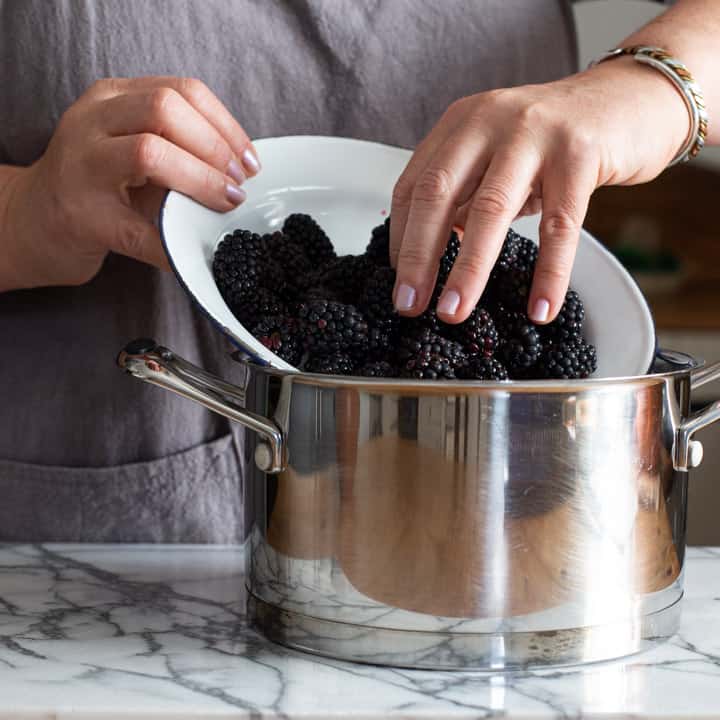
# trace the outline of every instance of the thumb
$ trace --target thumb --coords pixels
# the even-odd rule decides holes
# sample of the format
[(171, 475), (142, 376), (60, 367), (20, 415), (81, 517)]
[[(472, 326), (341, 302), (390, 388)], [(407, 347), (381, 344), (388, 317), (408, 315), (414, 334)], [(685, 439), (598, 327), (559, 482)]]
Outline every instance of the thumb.
[(109, 250), (167, 271), (171, 268), (162, 244), (158, 229), (154, 224), (137, 213), (125, 207), (121, 207), (107, 229), (106, 242)]

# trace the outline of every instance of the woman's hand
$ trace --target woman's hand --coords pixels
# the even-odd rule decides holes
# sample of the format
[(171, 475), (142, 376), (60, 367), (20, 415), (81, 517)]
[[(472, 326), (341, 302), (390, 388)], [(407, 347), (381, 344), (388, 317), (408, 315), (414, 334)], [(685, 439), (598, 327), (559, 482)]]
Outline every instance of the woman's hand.
[(43, 157), (29, 168), (17, 170), (8, 182), (5, 220), (0, 228), (16, 287), (83, 284), (96, 275), (109, 250), (164, 268), (168, 266), (154, 222), (165, 189), (179, 190), (216, 211), (227, 211), (244, 201), (243, 181), (261, 169), (247, 134), (213, 93), (200, 80), (163, 77), (109, 79), (96, 82), (62, 117)]
[(668, 80), (654, 70), (626, 58), (606, 62), (580, 74), (552, 83), (483, 93), (456, 101), (417, 149), (394, 189), (391, 217), (391, 263), (398, 269), (394, 303), (401, 313), (415, 317), (427, 307), (433, 290), (439, 261), (454, 222), (464, 226), (462, 247), (436, 309), (445, 322), (456, 323), (466, 318), (480, 298), (511, 221), (520, 214), (542, 210), (539, 256), (528, 304), (528, 314), (537, 323), (551, 322), (563, 304), (581, 227), (592, 191), (603, 184), (631, 184), (650, 180), (662, 171), (680, 148), (690, 128), (684, 102)]

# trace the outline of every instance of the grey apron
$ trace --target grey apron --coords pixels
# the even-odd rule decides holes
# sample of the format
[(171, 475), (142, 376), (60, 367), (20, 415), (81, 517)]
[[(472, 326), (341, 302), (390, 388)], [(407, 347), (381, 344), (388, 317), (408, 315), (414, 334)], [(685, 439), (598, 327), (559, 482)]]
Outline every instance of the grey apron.
[[(94, 80), (108, 76), (177, 75), (201, 77), (233, 112), (252, 137), (312, 133), (357, 137), (410, 147), (418, 143), (454, 99), (486, 89), (557, 78), (575, 70), (576, 47), (569, 8), (560, 0), (177, 0), (102, 0), (0, 0), (0, 163), (29, 164), (41, 155), (61, 114)], [(117, 351), (129, 338), (154, 336), (211, 371), (232, 374), (228, 343), (193, 307), (172, 276), (118, 256), (110, 256), (96, 279), (82, 287), (27, 290), (0, 294), (0, 541), (193, 542), (235, 543), (242, 540), (242, 433), (197, 405), (123, 376), (113, 364)]]

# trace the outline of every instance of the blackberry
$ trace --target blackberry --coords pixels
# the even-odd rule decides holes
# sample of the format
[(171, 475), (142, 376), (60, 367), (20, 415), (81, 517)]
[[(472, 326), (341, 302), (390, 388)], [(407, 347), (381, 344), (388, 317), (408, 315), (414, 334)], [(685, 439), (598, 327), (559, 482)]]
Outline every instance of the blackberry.
[(396, 326), (399, 318), (398, 314), (394, 306), (392, 297), (396, 276), (395, 270), (389, 267), (378, 267), (367, 280), (360, 302), (360, 307), (370, 322), (378, 324), (384, 327)]
[(438, 335), (427, 328), (408, 328), (402, 325), (401, 330), (402, 333), (398, 341), (398, 345), (396, 351), (396, 356), (401, 366), (415, 354), (420, 351), (423, 344), (430, 343)]
[(382, 359), (388, 356), (393, 349), (396, 337), (396, 328), (391, 327), (389, 328), (385, 327), (371, 326), (368, 332), (368, 354), (370, 358), (377, 358)]
[(496, 322), (502, 341), (500, 345), (500, 354), (512, 379), (522, 379), (530, 376), (542, 350), (541, 338), (537, 328), (523, 312), (508, 311), (501, 308), (496, 316)]
[(271, 291), (263, 287), (259, 287), (245, 295), (241, 299), (240, 303), (236, 305), (231, 305), (231, 310), (242, 323), (249, 328), (269, 317), (281, 316), (287, 314), (287, 306)]
[(585, 378), (592, 374), (597, 368), (597, 359), (595, 347), (586, 343), (581, 339), (575, 339), (556, 344), (548, 345), (540, 356), (537, 365), (537, 378), (542, 379), (578, 379)]
[(299, 213), (295, 213), (287, 217), (283, 225), (283, 232), (293, 241), (300, 245), (311, 262), (316, 268), (328, 263), (337, 257), (332, 243), (324, 231), (310, 215)]
[(359, 368), (358, 374), (365, 377), (380, 377), (384, 378), (397, 377), (397, 370), (388, 362), (382, 360), (368, 363)]
[(448, 325), (442, 322), (439, 318), (436, 310), (437, 302), (442, 288), (437, 287), (433, 293), (428, 306), (424, 312), (414, 318), (400, 316), (399, 325), (399, 334), (404, 337), (410, 337), (415, 336), (425, 330), (430, 330), (436, 334), (447, 335)]
[(306, 347), (312, 355), (330, 355), (339, 351), (360, 355), (367, 352), (368, 344), (368, 325), (363, 317), (354, 306), (326, 300), (314, 300), (300, 305), (299, 314)]
[(413, 318), (401, 317), (401, 329), (400, 334), (404, 336), (410, 336), (418, 333), (425, 329), (431, 330), (435, 333), (454, 339), (452, 335), (454, 326), (445, 323), (437, 316), (437, 304), (445, 286), (438, 281), (434, 289), (427, 307), (423, 313)]
[(586, 378), (597, 369), (597, 351), (582, 338), (584, 307), (579, 295), (570, 289), (555, 320), (544, 326), (535, 326), (526, 316), (526, 305), (538, 253), (535, 243), (509, 230), (482, 301), (462, 324), (448, 326), (437, 317), (436, 305), (460, 250), (460, 238), (452, 231), (439, 263), (437, 282), (427, 309), (415, 319), (399, 316), (391, 299), (397, 274), (389, 265), (389, 218), (373, 230), (365, 255), (337, 257), (327, 236), (308, 214), (289, 215), (281, 231), (261, 236), (243, 229), (224, 236), (213, 257), (213, 274), (220, 291), (233, 312), (265, 346), (292, 365), (303, 367), (311, 372), (386, 377), (491, 380), (545, 378)]
[(279, 245), (289, 241), (286, 235), (280, 230), (275, 230), (275, 231), (266, 233), (261, 236), (263, 241), (265, 242), (268, 248), (272, 251), (276, 245)]
[(372, 273), (373, 265), (363, 256), (346, 255), (336, 259), (324, 268), (317, 280), (318, 284), (328, 287), (341, 302), (355, 304), (359, 302), (368, 277)]
[(502, 381), (508, 379), (508, 372), (504, 365), (497, 359), (481, 356), (471, 357), (458, 371), (458, 375), (464, 379)]
[(312, 300), (330, 300), (338, 302), (342, 300), (335, 291), (329, 287), (324, 285), (315, 284), (305, 291), (302, 301), (298, 303), (297, 308), (304, 302), (308, 302)]
[(305, 293), (315, 282), (315, 271), (311, 262), (301, 246), (280, 232), (276, 232), (271, 235), (264, 236), (267, 244), (269, 261), (282, 269), (282, 277), (273, 278), (275, 290), (289, 301), (295, 301), (301, 299)]
[(401, 349), (398, 355), (402, 362), (401, 375), (405, 377), (420, 379), (457, 379), (456, 370), (466, 363), (467, 357), (459, 343), (442, 337), (427, 329), (414, 338), (401, 338)]
[(563, 305), (555, 319), (550, 323), (541, 327), (541, 333), (546, 340), (554, 342), (564, 342), (570, 340), (576, 340), (580, 339), (582, 333), (582, 329), (585, 313), (584, 306), (578, 294), (574, 290), (569, 290), (566, 295)]
[(506, 306), (513, 310), (522, 311), (526, 309), (531, 284), (538, 253), (538, 248), (532, 240), (519, 235), (511, 229), (508, 232), (499, 256), (489, 278), (486, 294), (492, 303)]
[(448, 240), (446, 247), (440, 260), (438, 273), (437, 284), (440, 287), (444, 287), (460, 250), (460, 240), (458, 234), (453, 230)]
[(252, 333), (263, 345), (284, 360), (292, 365), (298, 365), (302, 357), (303, 351), (297, 323), (294, 319), (280, 315), (268, 317), (262, 320), (254, 326)]
[(399, 337), (414, 337), (426, 330), (440, 335), (444, 325), (440, 320), (434, 308), (429, 308), (420, 315), (414, 318), (401, 317), (398, 328), (396, 332)]
[(365, 250), (365, 257), (373, 264), (380, 267), (390, 267), (389, 251), (390, 241), (390, 217), (387, 217), (384, 223), (374, 228), (373, 227), (371, 238)]
[(290, 242), (281, 230), (275, 230), (275, 231), (263, 234), (261, 239), (265, 246), (269, 255), (274, 254), (277, 248), (286, 242)]
[(304, 368), (307, 372), (323, 374), (338, 375), (349, 375), (353, 374), (354, 364), (351, 357), (344, 353), (338, 352), (329, 355), (311, 356), (306, 363)]
[(213, 261), (213, 276), (222, 295), (231, 307), (240, 305), (260, 287), (265, 286), (268, 275), (282, 276), (282, 270), (273, 263), (268, 263), (266, 242), (260, 235), (244, 230), (237, 230), (230, 234), (226, 235), (216, 249)]
[(530, 239), (520, 235), (513, 230), (509, 228), (495, 267), (500, 270), (505, 271), (512, 268), (525, 271), (532, 271), (536, 263), (538, 255), (538, 246)]
[(270, 235), (265, 236), (267, 244), (269, 258), (282, 266), (285, 275), (300, 276), (305, 279), (313, 274), (313, 266), (310, 260), (307, 256), (303, 247), (279, 231)]
[(575, 350), (578, 361), (578, 367), (580, 371), (580, 377), (584, 378), (589, 376), (597, 370), (597, 352), (595, 347), (581, 339), (575, 343)]
[(498, 333), (493, 320), (488, 311), (478, 305), (464, 322), (454, 326), (447, 326), (454, 339), (462, 344), (470, 356), (481, 355), (489, 358), (494, 354), (498, 341)]

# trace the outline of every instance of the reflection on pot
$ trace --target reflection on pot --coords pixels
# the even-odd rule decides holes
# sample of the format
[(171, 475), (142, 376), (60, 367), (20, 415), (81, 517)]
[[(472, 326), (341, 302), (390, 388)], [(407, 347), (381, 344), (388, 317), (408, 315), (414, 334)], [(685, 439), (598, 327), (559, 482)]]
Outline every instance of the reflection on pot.
[[(336, 389), (329, 404), (326, 392), (301, 405), (305, 427), (315, 428), (315, 436), (305, 448), (291, 445), (290, 468), (267, 482), (274, 499), (268, 518), (267, 540), (273, 549), (291, 558), (332, 559), (359, 593), (394, 608), (446, 617), (501, 618), (528, 614), (583, 600), (592, 588), (603, 601), (591, 614), (625, 613), (635, 594), (658, 591), (671, 585), (680, 575), (680, 562), (674, 533), (685, 531), (676, 509), (669, 510), (673, 474), (670, 456), (656, 430), (663, 418), (663, 392), (651, 387), (598, 400), (593, 396), (561, 398), (539, 395), (486, 399), (432, 396), (370, 397), (350, 388)], [(610, 411), (623, 421), (607, 425), (602, 416)], [(602, 590), (614, 586), (612, 595)]]

